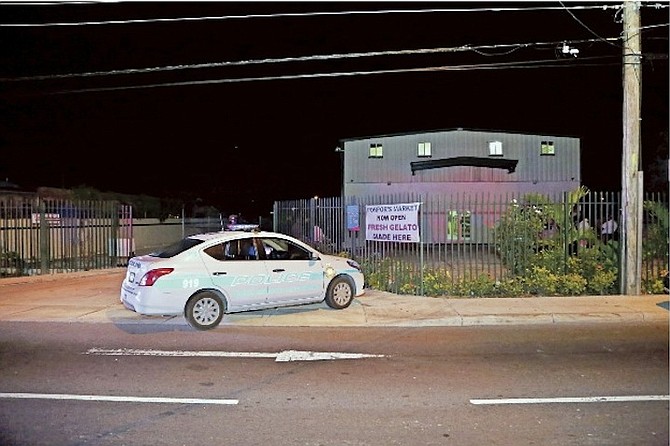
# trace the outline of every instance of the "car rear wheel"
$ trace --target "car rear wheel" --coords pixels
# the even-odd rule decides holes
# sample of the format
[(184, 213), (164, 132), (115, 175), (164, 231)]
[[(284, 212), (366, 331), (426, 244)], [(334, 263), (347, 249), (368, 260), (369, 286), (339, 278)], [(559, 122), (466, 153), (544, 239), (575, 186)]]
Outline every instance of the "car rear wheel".
[(199, 330), (209, 330), (219, 325), (223, 317), (224, 311), (224, 305), (222, 299), (216, 294), (210, 291), (204, 291), (198, 293), (191, 297), (187, 303), (185, 310), (185, 317), (191, 326)]
[(354, 296), (354, 289), (350, 281), (343, 277), (336, 277), (330, 284), (326, 293), (325, 301), (328, 306), (335, 309), (344, 309), (350, 305)]

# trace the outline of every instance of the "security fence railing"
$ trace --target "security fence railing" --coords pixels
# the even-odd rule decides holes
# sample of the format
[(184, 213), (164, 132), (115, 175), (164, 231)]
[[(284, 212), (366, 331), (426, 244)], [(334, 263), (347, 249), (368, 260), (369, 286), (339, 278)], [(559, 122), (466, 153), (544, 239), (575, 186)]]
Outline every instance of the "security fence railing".
[[(402, 194), (359, 197), (346, 201), (339, 197), (281, 201), (274, 204), (272, 228), (297, 237), (326, 253), (350, 255), (363, 265), (368, 286), (397, 293), (436, 295), (516, 295), (526, 292), (542, 294), (617, 294), (620, 289), (620, 194), (616, 192), (592, 192), (581, 190), (552, 197), (536, 195), (422, 195)], [(223, 228), (223, 217), (179, 220), (153, 223), (133, 218), (132, 207), (115, 201), (78, 201), (35, 198), (4, 198), (0, 202), (0, 277), (48, 274), (125, 266), (129, 257), (135, 253), (144, 254), (193, 233)], [(643, 292), (662, 292), (662, 277), (668, 269), (668, 198), (666, 194), (645, 194), (642, 224), (642, 252), (641, 283)], [(367, 240), (366, 207), (420, 202), (417, 219), (420, 237), (419, 243)]]
[[(346, 253), (363, 264), (369, 286), (393, 292), (414, 294), (513, 295), (524, 293), (547, 294), (619, 294), (621, 263), (619, 233), (621, 218), (620, 192), (592, 192), (582, 188), (576, 191), (548, 196), (532, 194), (523, 195), (445, 194), (423, 195), (403, 194), (357, 197), (345, 203), (340, 197), (282, 201), (274, 205), (274, 229), (291, 234), (327, 253)], [(642, 288), (644, 292), (662, 292), (661, 280), (668, 267), (668, 202), (666, 194), (647, 194), (644, 198), (642, 241)], [(420, 242), (414, 243), (373, 240), (366, 236), (366, 206), (419, 203)]]
[(132, 207), (113, 201), (78, 201), (17, 197), (5, 197), (0, 204), (0, 277), (46, 274), (108, 268), (125, 265), (132, 250)]
[(147, 254), (162, 248), (192, 234), (224, 230), (229, 222), (223, 215), (196, 218), (183, 216), (162, 219), (154, 218), (135, 218), (132, 206), (113, 201), (49, 199), (26, 195), (7, 195), (0, 196), (0, 277), (40, 275), (120, 267), (126, 266), (130, 256)]

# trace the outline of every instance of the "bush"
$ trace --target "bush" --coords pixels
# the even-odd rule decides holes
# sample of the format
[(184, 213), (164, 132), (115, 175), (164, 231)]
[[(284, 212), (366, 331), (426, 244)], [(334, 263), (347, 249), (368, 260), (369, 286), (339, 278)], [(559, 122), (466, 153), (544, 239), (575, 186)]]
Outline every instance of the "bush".
[(25, 263), (18, 252), (12, 251), (4, 251), (0, 253), (0, 276), (19, 276), (23, 275), (24, 265)]
[(587, 287), (587, 280), (579, 274), (571, 273), (563, 275), (557, 277), (557, 294), (567, 296), (574, 296), (583, 294)]
[(533, 267), (529, 274), (526, 275), (525, 281), (527, 290), (530, 294), (539, 295), (555, 295), (557, 292), (559, 281), (559, 277), (547, 269), (540, 267)]

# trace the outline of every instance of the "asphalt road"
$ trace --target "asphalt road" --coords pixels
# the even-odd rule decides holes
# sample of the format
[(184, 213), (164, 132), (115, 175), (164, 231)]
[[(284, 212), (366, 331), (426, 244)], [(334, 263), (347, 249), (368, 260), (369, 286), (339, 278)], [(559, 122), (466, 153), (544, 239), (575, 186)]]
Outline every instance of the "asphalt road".
[(344, 311), (330, 310), (320, 305), (228, 315), (221, 326), (205, 333), (192, 329), (182, 317), (144, 317), (124, 309), (118, 299), (122, 269), (65, 276), (0, 280), (0, 445), (180, 445), (232, 443), (238, 445), (558, 445), (668, 445), (668, 296), (595, 296), (564, 298), (504, 299), (440, 299), (392, 295), (372, 290)]
[(666, 323), (616, 324), (611, 323), (469, 327), (225, 327), (209, 332), (197, 332), (184, 326), (149, 323), (111, 324), (0, 321), (0, 444), (9, 446), (62, 445), (188, 445), (200, 444), (273, 445), (653, 445), (668, 445), (668, 327)]

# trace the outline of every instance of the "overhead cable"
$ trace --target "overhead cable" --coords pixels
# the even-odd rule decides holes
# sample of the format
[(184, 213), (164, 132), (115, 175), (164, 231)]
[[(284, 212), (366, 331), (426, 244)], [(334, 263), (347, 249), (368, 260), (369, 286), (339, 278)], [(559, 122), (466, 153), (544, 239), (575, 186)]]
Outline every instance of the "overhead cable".
[[(476, 46), (465, 45), (456, 47), (408, 50), (398, 50), (332, 54), (279, 58), (271, 58), (224, 62), (218, 62), (142, 68), (135, 68), (106, 71), (62, 74), (29, 76), (14, 78), (0, 78), (0, 81), (7, 82), (54, 80), (58, 79), (107, 76), (135, 74), (142, 74), (183, 70), (220, 68), (252, 65), (339, 60), (372, 57), (433, 54), (442, 53), (452, 53), (473, 51), (479, 54), (488, 56), (505, 55), (522, 48), (545, 46), (552, 48), (559, 44), (568, 43), (572, 45), (602, 41), (617, 40), (619, 38), (599, 38), (597, 39), (545, 42), (506, 44), (480, 45)], [(483, 50), (508, 49), (513, 48), (505, 53), (494, 54), (486, 53)]]
[[(183, 22), (206, 21), (251, 19), (278, 18), (289, 18), (358, 15), (395, 14), (453, 13), (463, 13), (520, 12), (562, 10), (567, 9), (563, 6), (554, 7), (548, 6), (532, 7), (464, 8), (446, 8), (411, 10), (401, 10), (397, 9), (387, 10), (332, 11), (307, 12), (293, 13), (253, 14), (192, 17), (136, 19), (89, 21), (36, 23), (10, 23), (0, 24), (0, 27), (45, 27), (78, 26), (114, 25), (129, 24)], [(621, 4), (606, 4), (602, 5), (580, 5), (570, 6), (569, 9), (580, 10), (618, 10), (622, 8)], [(658, 4), (657, 7), (668, 7), (668, 5)]]
[[(578, 63), (567, 63), (554, 60), (543, 60), (486, 64), (473, 64), (400, 69), (386, 70), (360, 71), (302, 74), (237, 78), (230, 78), (175, 82), (169, 82), (139, 85), (77, 89), (63, 90), (52, 93), (56, 95), (74, 93), (99, 92), (142, 89), (151, 88), (183, 86), (191, 86), (262, 81), (274, 81), (304, 79), (345, 77), (390, 74), (450, 71), (464, 71), (506, 69), (517, 69), (560, 68), (582, 66), (603, 66), (603, 63), (583, 63), (585, 62), (608, 58), (615, 58), (620, 61), (620, 56), (600, 56), (588, 58), (580, 58)], [(621, 62), (614, 62), (606, 65), (615, 65)]]
[(559, 0), (559, 2), (565, 9), (571, 17), (594, 36), (614, 46), (618, 46), (604, 40), (599, 34), (598, 34), (589, 27), (581, 20), (571, 11), (567, 8), (563, 2)]

